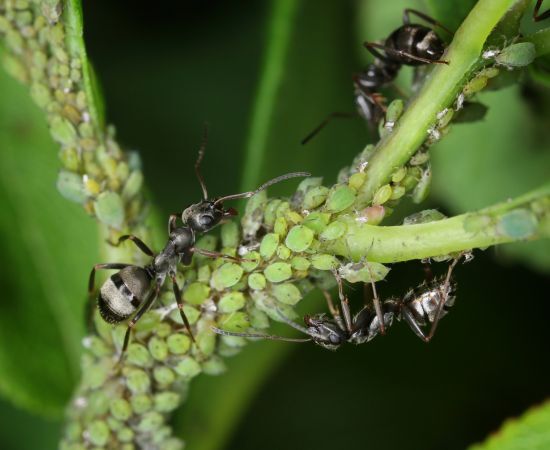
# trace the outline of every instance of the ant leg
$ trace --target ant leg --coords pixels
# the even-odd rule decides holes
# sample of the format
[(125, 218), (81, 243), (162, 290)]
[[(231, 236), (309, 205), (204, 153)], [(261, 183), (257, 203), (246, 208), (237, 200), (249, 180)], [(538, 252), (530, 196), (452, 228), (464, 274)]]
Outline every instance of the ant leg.
[(233, 332), (225, 330), (220, 329), (216, 327), (212, 326), (211, 329), (214, 333), (224, 336), (231, 336), (251, 338), (260, 338), (264, 339), (284, 341), (291, 342), (308, 342), (312, 340), (311, 338), (288, 338), (275, 335), (271, 335), (258, 333), (249, 333)]
[(181, 292), (178, 285), (176, 281), (175, 275), (170, 275), (172, 282), (173, 290), (180, 314), (182, 318), (184, 325), (190, 336), (192, 341), (195, 343), (195, 339), (189, 322), (183, 310), (184, 305), (182, 301)]
[(203, 126), (203, 138), (201, 142), (201, 146), (200, 146), (197, 159), (195, 165), (195, 172), (203, 193), (203, 200), (208, 200), (208, 195), (206, 185), (200, 171), (200, 165), (202, 161), (206, 147), (208, 139), (208, 126), (206, 121)]
[[(388, 47), (384, 45), (371, 42), (365, 42), (363, 45), (372, 53), (375, 55), (380, 54), (375, 51), (373, 47), (379, 48), (384, 50), (387, 55), (392, 55), (399, 58), (407, 58), (428, 64), (444, 64), (448, 65), (450, 61), (442, 60), (432, 60), (416, 56), (406, 52)], [(389, 60), (386, 56), (384, 60)]]
[(332, 119), (337, 118), (352, 118), (356, 116), (356, 113), (340, 112), (333, 112), (328, 114), (322, 122), (301, 141), (301, 145), (305, 145), (323, 129)]
[(228, 259), (237, 262), (241, 262), (245, 261), (244, 259), (227, 255), (217, 252), (199, 248), (195, 247), (191, 247), (188, 251), (195, 253), (208, 257), (213, 258), (218, 258)]
[(140, 239), (134, 235), (123, 235), (121, 236), (120, 236), (117, 243), (116, 244), (111, 242), (110, 241), (111, 245), (117, 246), (117, 247), (123, 242), (127, 240), (131, 240), (142, 252), (149, 256), (153, 257), (154, 255), (153, 251)]
[(156, 288), (151, 293), (135, 315), (130, 321), (127, 328), (124, 338), (123, 346), (120, 354), (119, 363), (121, 363), (128, 346), (131, 332), (144, 313), (148, 311), (151, 306), (158, 296), (160, 291), (161, 285), (157, 284)]
[(533, 13), (533, 21), (538, 22), (550, 17), (550, 9), (539, 15), (538, 13), (542, 5), (543, 0), (537, 0)]
[(177, 214), (172, 214), (169, 216), (168, 225), (168, 234), (170, 234), (173, 232), (176, 227), (177, 218), (181, 216), (181, 213)]
[(447, 28), (442, 24), (433, 18), (417, 10), (408, 8), (404, 10), (403, 17), (403, 23), (406, 25), (410, 24), (410, 15), (413, 14), (423, 19), (427, 22), (435, 26), (439, 27), (451, 35), (455, 34)]
[(341, 307), (344, 318), (345, 325), (347, 330), (350, 335), (353, 331), (353, 327), (351, 315), (348, 298), (344, 295), (343, 288), (343, 283), (341, 278), (337, 270), (332, 270), (337, 282), (339, 298), (341, 303)]
[(379, 322), (380, 326), (380, 332), (383, 336), (386, 334), (385, 323), (380, 300), (378, 296), (375, 284), (373, 280), (373, 275), (368, 261), (365, 261), (369, 273), (371, 288), (372, 286), (373, 298), (373, 302), (377, 318)]
[(449, 293), (451, 275), (454, 268), (462, 256), (461, 254), (450, 264), (445, 281), (443, 287), (439, 289), (440, 293), (440, 299), (429, 334), (426, 338), (426, 342), (428, 342), (432, 339), (434, 335), (443, 310), (444, 305), (446, 304)]

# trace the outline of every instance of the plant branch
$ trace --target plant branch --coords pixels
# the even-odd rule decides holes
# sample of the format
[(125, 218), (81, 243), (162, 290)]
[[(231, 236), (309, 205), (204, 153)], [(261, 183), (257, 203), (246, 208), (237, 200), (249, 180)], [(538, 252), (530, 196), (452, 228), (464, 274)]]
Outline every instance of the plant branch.
[(436, 121), (437, 114), (452, 104), (468, 78), (475, 68), (485, 43), (492, 30), (516, 0), (480, 0), (457, 31), (452, 42), (443, 58), (449, 61), (449, 65), (439, 65), (435, 68), (418, 95), (412, 102), (398, 122), (393, 132), (382, 139), (367, 169), (367, 179), (360, 191), (358, 199), (358, 207), (365, 206), (370, 202), (378, 188), (389, 181), (393, 172), (407, 162), (426, 139), (428, 131)]

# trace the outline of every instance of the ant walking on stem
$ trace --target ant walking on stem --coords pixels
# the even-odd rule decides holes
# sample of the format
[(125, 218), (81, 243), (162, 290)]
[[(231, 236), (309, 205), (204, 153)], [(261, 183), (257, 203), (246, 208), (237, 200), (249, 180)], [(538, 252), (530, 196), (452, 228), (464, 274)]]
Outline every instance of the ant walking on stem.
[(181, 291), (176, 281), (177, 268), (179, 264), (187, 265), (191, 264), (193, 254), (197, 253), (211, 258), (224, 258), (239, 262), (243, 259), (195, 247), (196, 235), (207, 232), (227, 218), (238, 214), (233, 208), (225, 209), (223, 203), (228, 200), (249, 198), (274, 184), (291, 178), (311, 176), (306, 172), (298, 172), (290, 173), (271, 179), (253, 191), (229, 195), (210, 200), (200, 171), (200, 167), (207, 141), (207, 132), (206, 127), (195, 167), (195, 171), (203, 193), (203, 200), (186, 208), (181, 214), (182, 225), (177, 227), (177, 215), (171, 215), (168, 222), (169, 238), (162, 251), (156, 254), (141, 240), (133, 235), (123, 235), (118, 239), (117, 246), (127, 240), (132, 241), (143, 253), (152, 258), (151, 262), (143, 267), (124, 263), (110, 263), (96, 264), (90, 274), (88, 289), (90, 296), (94, 289), (96, 271), (102, 269), (114, 269), (119, 270), (107, 279), (101, 287), (98, 299), (98, 306), (101, 317), (108, 323), (119, 323), (133, 316), (129, 322), (124, 339), (120, 358), (122, 358), (128, 346), (131, 331), (140, 319), (151, 307), (157, 298), (167, 277), (171, 279), (173, 292), (184, 325), (193, 342), (194, 337), (188, 320), (183, 310), (184, 305), (182, 300)]

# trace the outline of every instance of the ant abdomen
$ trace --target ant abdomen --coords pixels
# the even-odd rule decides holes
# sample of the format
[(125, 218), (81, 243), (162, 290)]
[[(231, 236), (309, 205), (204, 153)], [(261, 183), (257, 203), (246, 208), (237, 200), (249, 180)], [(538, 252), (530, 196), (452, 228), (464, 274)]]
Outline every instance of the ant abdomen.
[(101, 287), (98, 299), (98, 308), (101, 316), (106, 322), (115, 324), (123, 321), (132, 315), (146, 297), (150, 289), (152, 280), (151, 276), (145, 269), (135, 266), (129, 266), (110, 276)]

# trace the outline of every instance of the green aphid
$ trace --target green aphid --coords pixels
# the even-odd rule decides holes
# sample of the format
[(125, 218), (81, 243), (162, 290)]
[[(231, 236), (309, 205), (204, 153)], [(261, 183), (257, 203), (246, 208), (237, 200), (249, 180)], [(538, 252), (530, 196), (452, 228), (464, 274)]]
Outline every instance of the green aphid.
[(245, 300), (243, 292), (231, 292), (222, 296), (218, 303), (218, 311), (221, 313), (231, 313), (239, 310), (243, 308), (245, 304)]
[(221, 291), (234, 285), (240, 280), (244, 272), (243, 268), (239, 265), (231, 262), (227, 262), (222, 265), (217, 269), (213, 272), (211, 280), (211, 286), (217, 290)]
[(168, 391), (159, 393), (154, 396), (154, 409), (159, 412), (164, 413), (170, 412), (177, 408), (181, 400), (181, 396), (179, 393), (173, 392)]
[(65, 431), (65, 435), (68, 440), (73, 441), (80, 440), (82, 433), (82, 429), (81, 425), (77, 422), (70, 422), (66, 427)]
[(162, 450), (182, 450), (184, 447), (183, 442), (178, 439), (174, 437), (172, 437), (162, 442)]
[(292, 254), (291, 250), (287, 247), (284, 245), (282, 244), (277, 247), (277, 252), (276, 252), (279, 259), (283, 260), (287, 260), (291, 255)]
[(164, 420), (163, 416), (159, 412), (153, 411), (145, 413), (137, 425), (137, 430), (144, 432), (151, 432), (157, 429), (163, 424)]
[(197, 349), (202, 355), (207, 356), (211, 355), (214, 352), (216, 343), (215, 335), (211, 332), (210, 327), (201, 331), (197, 334), (195, 336), (196, 345)]
[(108, 389), (105, 389), (106, 386), (103, 386), (103, 389), (99, 389), (95, 388), (88, 397), (88, 405), (86, 409), (86, 417), (85, 421), (88, 422), (91, 418), (101, 416), (108, 413), (109, 409), (110, 402), (115, 394)]
[(303, 201), (307, 192), (316, 187), (320, 186), (322, 182), (322, 177), (308, 177), (301, 181), (297, 188), (295, 193), (292, 198), (291, 203), (294, 208), (299, 208)]
[(133, 441), (134, 437), (134, 433), (132, 429), (128, 427), (124, 427), (117, 431), (117, 437), (120, 442), (127, 443)]
[(199, 305), (203, 303), (210, 295), (210, 287), (203, 283), (197, 282), (192, 282), (186, 289), (183, 294), (183, 299), (187, 302), (194, 305)]
[(88, 348), (92, 354), (98, 357), (104, 357), (112, 354), (112, 350), (107, 344), (104, 340), (97, 336), (90, 336), (86, 338), (86, 348)]
[(261, 256), (264, 260), (268, 260), (272, 258), (276, 251), (279, 244), (279, 235), (275, 233), (269, 233), (264, 236), (260, 245), (260, 249), (259, 251)]
[(366, 173), (362, 172), (356, 172), (349, 177), (348, 183), (349, 187), (357, 191), (362, 187), (366, 179)]
[(256, 290), (262, 290), (265, 288), (266, 284), (266, 280), (263, 274), (259, 273), (256, 272), (249, 275), (248, 280), (248, 284), (251, 289)]
[(427, 209), (429, 210), (424, 210), (413, 214), (406, 217), (403, 221), (403, 225), (412, 225), (425, 223), (437, 221), (447, 217), (442, 213), (437, 210), (433, 209)]
[(258, 309), (259, 309), (270, 317), (271, 319), (279, 322), (282, 321), (280, 313), (281, 314), (288, 318), (293, 319), (297, 318), (297, 314), (293, 310), (292, 306), (288, 305), (278, 302), (264, 291), (256, 291), (251, 293), (251, 295)]
[(110, 411), (112, 416), (121, 421), (126, 421), (131, 417), (132, 413), (132, 409), (130, 403), (125, 399), (121, 398), (117, 398), (111, 402), (110, 407)]
[(94, 445), (98, 446), (102, 446), (106, 445), (110, 437), (110, 431), (108, 426), (105, 421), (101, 420), (94, 420), (87, 428), (87, 433), (89, 441)]
[(305, 194), (302, 204), (302, 208), (306, 210), (311, 210), (316, 208), (323, 204), (327, 198), (329, 193), (329, 189), (324, 186), (318, 186), (311, 189)]
[(67, 199), (81, 204), (85, 202), (88, 197), (83, 182), (82, 176), (68, 171), (61, 170), (58, 175), (57, 182), (57, 188), (61, 195)]
[(216, 355), (214, 355), (203, 363), (203, 372), (208, 375), (213, 376), (217, 376), (222, 374), (227, 371), (227, 367), (223, 359)]
[(248, 302), (247, 309), (249, 321), (251, 326), (256, 329), (264, 329), (269, 327), (270, 325), (269, 319), (265, 312), (262, 311), (253, 304), (253, 302)]
[(481, 76), (476, 76), (467, 83), (466, 84), (463, 89), (463, 93), (467, 98), (482, 90), (485, 88), (488, 82), (488, 78), (482, 74)]
[(334, 221), (320, 234), (319, 239), (322, 241), (329, 241), (337, 239), (341, 237), (346, 233), (347, 227), (345, 223), (337, 221)]
[(155, 334), (160, 338), (165, 338), (172, 333), (172, 328), (168, 323), (164, 322), (159, 324), (155, 330)]
[(269, 202), (266, 207), (264, 213), (264, 221), (265, 225), (269, 227), (273, 227), (276, 217), (276, 212), (279, 206), (282, 202), (282, 200), (278, 199), (274, 199), (270, 201)]
[(264, 274), (267, 280), (273, 283), (281, 282), (291, 278), (292, 274), (291, 264), (284, 262), (276, 262), (267, 266), (264, 271)]
[(390, 184), (385, 184), (377, 190), (373, 197), (372, 204), (375, 205), (381, 205), (387, 202), (390, 198), (392, 194), (392, 188)]
[(186, 356), (179, 360), (174, 369), (177, 374), (186, 379), (190, 379), (196, 376), (201, 372), (201, 368), (198, 362), (190, 356)]
[(209, 266), (207, 265), (202, 265), (198, 268), (197, 273), (197, 281), (201, 282), (202, 283), (206, 283), (210, 280), (211, 274), (211, 270)]
[(413, 202), (418, 204), (425, 200), (428, 196), (430, 191), (432, 175), (431, 167), (428, 165), (422, 173), (422, 175), (418, 183), (414, 189), (411, 195)]
[(279, 217), (275, 220), (274, 227), (274, 232), (280, 236), (285, 236), (288, 230), (288, 225), (285, 218), (283, 217)]
[(245, 212), (241, 221), (242, 230), (245, 237), (250, 237), (255, 236), (262, 225), (262, 221), (267, 200), (267, 195), (265, 191), (261, 191), (249, 199), (246, 205)]
[(335, 256), (327, 254), (315, 254), (310, 258), (313, 268), (324, 271), (336, 269), (340, 264), (338, 260)]
[(368, 262), (363, 261), (355, 263), (349, 263), (341, 266), (338, 271), (340, 276), (351, 283), (355, 283), (360, 282), (367, 283), (372, 281), (376, 282), (385, 279), (390, 269), (382, 264), (377, 262)]
[(307, 250), (310, 246), (313, 241), (314, 237), (314, 232), (309, 228), (303, 225), (296, 225), (290, 229), (286, 238), (285, 241), (286, 246), (293, 252), (301, 252)]
[(503, 215), (497, 223), (497, 229), (499, 233), (513, 239), (526, 239), (532, 236), (537, 232), (538, 224), (537, 217), (528, 209), (522, 209), (513, 210)]
[(230, 221), (222, 225), (221, 230), (221, 239), (223, 247), (237, 247), (239, 244), (240, 235), (239, 237), (239, 228), (236, 222)]
[(132, 171), (129, 176), (125, 183), (121, 193), (123, 199), (127, 201), (135, 197), (140, 191), (142, 187), (143, 183), (143, 175), (141, 171)]
[(139, 367), (148, 368), (153, 365), (153, 359), (147, 348), (143, 345), (138, 343), (131, 343), (128, 348), (126, 358), (128, 362)]
[(191, 339), (187, 336), (181, 333), (176, 333), (169, 336), (166, 341), (168, 348), (169, 352), (173, 354), (180, 355), (186, 353), (190, 349), (191, 343)]
[(277, 208), (276, 213), (276, 217), (285, 217), (289, 210), (290, 210), (290, 206), (288, 202), (289, 201), (282, 201)]
[[(147, 333), (152, 331), (156, 329), (160, 322), (160, 317), (158, 313), (154, 311), (149, 311), (145, 313), (135, 327), (136, 332), (141, 333)], [(173, 297), (172, 302), (173, 304)]]
[(226, 329), (230, 331), (242, 331), (247, 329), (250, 325), (248, 314), (242, 311), (240, 311), (222, 315), (218, 318), (218, 322), (221, 328)]
[(37, 82), (33, 82), (31, 86), (30, 93), (32, 98), (35, 102), (40, 108), (45, 108), (52, 100), (51, 96), (50, 91), (47, 86), (41, 83)]
[(115, 432), (119, 430), (123, 427), (123, 423), (113, 417), (108, 417), (106, 420), (109, 429)]
[(403, 100), (399, 99), (394, 99), (388, 106), (386, 112), (386, 122), (395, 122), (399, 119), (403, 112), (404, 108), (404, 104)]
[(152, 408), (152, 399), (150, 395), (144, 394), (138, 394), (131, 396), (130, 401), (133, 410), (136, 415), (141, 415), (148, 411)]
[(168, 347), (164, 339), (162, 339), (156, 336), (154, 336), (149, 339), (148, 346), (149, 351), (154, 359), (158, 361), (164, 361), (168, 356)]
[(402, 186), (396, 185), (398, 186), (393, 186), (392, 190), (392, 194), (390, 198), (390, 200), (397, 200), (402, 197), (405, 193), (406, 191), (404, 187)]
[[(201, 313), (198, 309), (192, 306), (185, 304), (183, 310), (187, 318), (189, 323), (192, 325), (197, 322), (200, 317)], [(183, 324), (181, 316), (178, 309), (174, 309), (169, 315), (170, 319), (176, 323)], [(172, 299), (172, 305), (173, 303), (173, 297)]]
[(107, 360), (102, 360), (100, 364), (95, 364), (87, 369), (86, 373), (83, 376), (83, 384), (91, 389), (95, 389), (103, 385), (108, 378), (112, 369), (112, 364)]
[(445, 108), (444, 110), (440, 111), (437, 115), (437, 127), (439, 128), (443, 128), (447, 126), (450, 122), (452, 119), (454, 115), (454, 110), (451, 108)]
[(297, 212), (295, 211), (290, 210), (286, 212), (285, 217), (286, 221), (290, 223), (291, 225), (294, 224), (300, 224), (303, 220), (303, 216)]
[(311, 263), (307, 258), (299, 256), (296, 256), (292, 258), (290, 262), (292, 269), (300, 271), (307, 271), (311, 264)]
[(52, 136), (54, 140), (64, 145), (69, 145), (75, 143), (77, 139), (77, 132), (75, 128), (70, 121), (60, 116), (54, 116), (50, 121), (50, 131)]
[(331, 190), (326, 203), (326, 210), (333, 213), (337, 213), (342, 211), (352, 206), (355, 200), (356, 196), (355, 191), (347, 185), (341, 185)]
[(168, 367), (164, 366), (158, 366), (154, 368), (153, 375), (154, 380), (161, 386), (168, 386), (172, 384), (176, 380), (176, 376), (173, 370)]
[(535, 45), (530, 42), (522, 42), (513, 44), (503, 49), (495, 58), (495, 62), (500, 65), (502, 65), (510, 69), (527, 66), (533, 62), (536, 56), (536, 52)]
[(409, 164), (412, 166), (420, 166), (425, 164), (429, 161), (430, 157), (429, 153), (428, 151), (420, 150), (412, 156), (410, 160), (409, 159)]
[(144, 393), (148, 391), (150, 387), (151, 381), (148, 375), (144, 370), (138, 369), (130, 369), (126, 374), (126, 383), (129, 390), (135, 394)]
[(276, 284), (271, 287), (271, 293), (279, 302), (290, 305), (294, 305), (298, 303), (301, 299), (302, 295), (300, 291), (294, 284), (290, 283), (283, 283), (281, 284)]
[(258, 266), (260, 262), (261, 258), (260, 253), (256, 251), (250, 251), (243, 256), (243, 260), (241, 263), (241, 267), (243, 268), (245, 272), (250, 272), (256, 269)]
[(328, 224), (330, 220), (331, 215), (328, 213), (317, 211), (313, 212), (306, 216), (302, 224), (304, 226), (312, 230), (316, 233), (321, 233), (325, 229)]
[(100, 194), (94, 203), (94, 210), (97, 217), (102, 223), (117, 229), (121, 229), (125, 217), (124, 204), (119, 194), (114, 192), (107, 191)]

